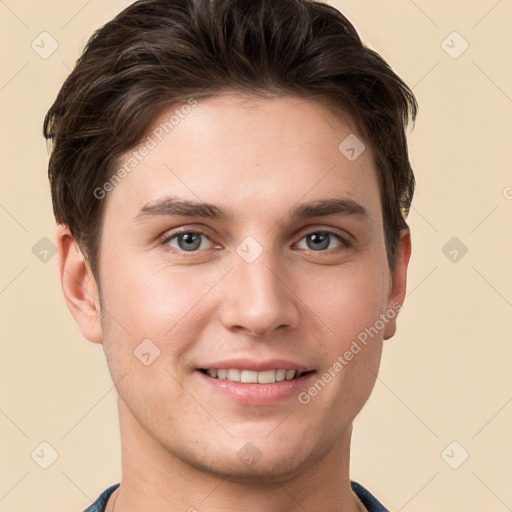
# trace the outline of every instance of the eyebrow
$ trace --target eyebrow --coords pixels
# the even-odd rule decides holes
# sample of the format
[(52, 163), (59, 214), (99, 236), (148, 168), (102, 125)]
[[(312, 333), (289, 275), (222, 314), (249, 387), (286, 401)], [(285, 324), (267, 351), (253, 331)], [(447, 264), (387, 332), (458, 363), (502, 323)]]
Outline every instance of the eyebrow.
[[(134, 218), (135, 222), (142, 222), (149, 218), (163, 216), (177, 216), (207, 218), (222, 221), (228, 221), (234, 218), (233, 213), (210, 203), (198, 202), (187, 200), (180, 200), (171, 196), (145, 204)], [(290, 220), (297, 221), (317, 217), (333, 215), (356, 217), (368, 221), (370, 217), (369, 212), (362, 205), (351, 199), (325, 199), (303, 203), (292, 209), (289, 214)]]
[(209, 218), (223, 221), (227, 221), (233, 218), (232, 214), (212, 204), (187, 200), (181, 200), (170, 197), (150, 202), (143, 206), (135, 218), (135, 222), (140, 222), (145, 220), (149, 217), (166, 216), (175, 216), (194, 217)]

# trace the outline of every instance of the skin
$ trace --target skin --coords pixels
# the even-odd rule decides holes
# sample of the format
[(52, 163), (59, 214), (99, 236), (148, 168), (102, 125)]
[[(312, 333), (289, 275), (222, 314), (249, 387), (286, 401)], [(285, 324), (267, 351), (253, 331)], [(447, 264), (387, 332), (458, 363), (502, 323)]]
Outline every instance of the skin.
[[(408, 229), (401, 232), (394, 271), (390, 271), (386, 255), (379, 187), (370, 146), (352, 163), (337, 149), (341, 141), (355, 131), (349, 118), (334, 117), (324, 105), (293, 97), (262, 99), (226, 95), (199, 101), (192, 111), (107, 195), (99, 257), (102, 309), (99, 305), (98, 289), (86, 260), (81, 257), (66, 226), (59, 226), (57, 234), (62, 285), (68, 306), (86, 339), (103, 345), (110, 372), (117, 388), (122, 452), (122, 483), (106, 505), (117, 512), (209, 510), (263, 512), (322, 510), (352, 512), (366, 510), (349, 487), (349, 463), (352, 423), (371, 393), (379, 367), (383, 341), (395, 334), (396, 316), (305, 406), (294, 395), (273, 405), (240, 404), (205, 385), (197, 370), (211, 362), (234, 357), (261, 359), (285, 358), (315, 369), (317, 381), (360, 334), (396, 303), (403, 304), (411, 246)], [(233, 213), (230, 220), (164, 215), (137, 217), (144, 206), (166, 197), (211, 203)], [(290, 210), (304, 202), (336, 198), (353, 200), (366, 209), (368, 215), (331, 215), (299, 220), (290, 219)], [(196, 252), (180, 249), (179, 238), (163, 241), (179, 228), (201, 230), (205, 236)], [(161, 354), (147, 367), (132, 354), (143, 339), (151, 339)], [(248, 235), (255, 239), (263, 251), (256, 260), (248, 264), (235, 250)], [(236, 453), (250, 441), (262, 456), (255, 464), (244, 465)], [(347, 247), (334, 235), (319, 250), (307, 235), (331, 230), (352, 243)], [(175, 106), (154, 123), (169, 119)]]

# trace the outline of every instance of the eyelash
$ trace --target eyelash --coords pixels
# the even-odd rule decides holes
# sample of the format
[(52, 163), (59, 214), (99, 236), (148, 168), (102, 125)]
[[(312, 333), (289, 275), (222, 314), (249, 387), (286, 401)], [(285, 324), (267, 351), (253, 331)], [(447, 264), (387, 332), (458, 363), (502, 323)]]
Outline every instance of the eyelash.
[[(203, 235), (211, 241), (207, 234), (200, 230), (187, 229), (167, 235), (166, 235), (161, 239), (160, 244), (166, 246), (168, 251), (174, 254), (185, 255), (188, 257), (196, 255), (205, 249), (199, 249), (192, 251), (176, 250), (173, 246), (172, 248), (168, 245), (170, 241), (179, 236), (185, 234)], [(311, 231), (304, 234), (299, 240), (300, 241), (312, 234), (328, 234), (337, 238), (341, 245), (335, 249), (321, 250), (316, 251), (312, 250), (307, 251), (311, 253), (320, 253), (329, 254), (336, 253), (342, 250), (351, 248), (354, 245), (348, 240), (337, 232), (324, 228)]]

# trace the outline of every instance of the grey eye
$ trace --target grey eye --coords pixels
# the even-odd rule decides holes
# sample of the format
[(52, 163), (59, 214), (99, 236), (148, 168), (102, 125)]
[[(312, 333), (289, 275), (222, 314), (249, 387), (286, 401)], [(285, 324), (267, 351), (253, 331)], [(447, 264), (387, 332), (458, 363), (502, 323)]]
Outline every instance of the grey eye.
[[(202, 240), (201, 237), (206, 236), (199, 233), (191, 232), (186, 232), (175, 235), (169, 239), (168, 243), (173, 247), (179, 249), (183, 251), (194, 251), (200, 248)], [(177, 240), (177, 247), (172, 243)]]
[(340, 236), (330, 232), (326, 231), (317, 231), (304, 236), (302, 240), (306, 240), (306, 249), (314, 251), (323, 251), (329, 248), (330, 242), (336, 241), (337, 243), (333, 248), (343, 245), (343, 241)]
[(309, 248), (313, 250), (322, 250), (326, 249), (329, 245), (330, 239), (330, 234), (326, 233), (315, 233), (307, 235), (306, 239)]

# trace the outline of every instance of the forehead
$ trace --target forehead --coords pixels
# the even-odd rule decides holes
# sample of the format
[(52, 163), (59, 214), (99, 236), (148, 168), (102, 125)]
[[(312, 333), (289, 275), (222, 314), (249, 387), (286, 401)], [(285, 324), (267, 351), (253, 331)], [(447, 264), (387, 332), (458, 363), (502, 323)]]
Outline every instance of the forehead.
[(134, 218), (144, 206), (167, 196), (224, 205), (227, 212), (250, 216), (259, 208), (262, 215), (300, 203), (319, 199), (336, 198), (350, 199), (362, 204), (373, 216), (380, 217), (380, 196), (371, 148), (356, 133), (351, 118), (334, 115), (328, 107), (320, 102), (293, 97), (283, 97), (267, 99), (235, 95), (226, 95), (205, 99), (184, 101), (162, 112), (140, 145), (126, 153), (119, 164), (128, 170), (109, 194), (105, 215), (113, 209)]

